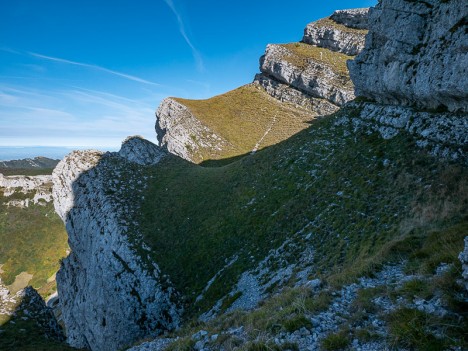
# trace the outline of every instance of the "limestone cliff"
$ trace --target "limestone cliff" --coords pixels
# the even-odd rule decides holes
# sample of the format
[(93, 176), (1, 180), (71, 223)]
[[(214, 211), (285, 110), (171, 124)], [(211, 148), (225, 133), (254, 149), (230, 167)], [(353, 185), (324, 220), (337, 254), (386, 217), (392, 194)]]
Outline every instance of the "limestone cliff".
[(343, 118), (340, 123), (351, 123), (356, 131), (364, 129), (377, 132), (385, 139), (390, 139), (402, 132), (406, 132), (412, 136), (417, 146), (425, 149), (430, 153), (442, 159), (446, 159), (460, 162), (468, 165), (468, 151), (466, 146), (468, 145), (468, 120), (466, 115), (455, 115), (451, 113), (442, 113), (423, 111), (408, 107), (393, 105), (385, 105), (366, 102), (351, 102), (346, 107), (351, 110), (352, 117)]
[(261, 73), (256, 76), (255, 81), (266, 89), (269, 94), (276, 98), (302, 106), (317, 114), (322, 115), (334, 112), (342, 105), (354, 98), (354, 88), (349, 76), (346, 66), (346, 62), (351, 59), (363, 49), (367, 27), (367, 17), (368, 9), (337, 10), (329, 17), (308, 24), (304, 31), (302, 43), (283, 45), (269, 45), (264, 55), (260, 60), (260, 67)]
[[(140, 242), (131, 216), (138, 210), (137, 203), (143, 195), (145, 180), (140, 174), (145, 165), (156, 164), (164, 157), (164, 152), (154, 145), (139, 138), (130, 138), (124, 143), (120, 152), (103, 154), (96, 151), (74, 151), (60, 162), (53, 174), (54, 188), (53, 192), (56, 210), (66, 225), (71, 253), (63, 262), (57, 276), (57, 281), (62, 317), (67, 333), (67, 341), (71, 346), (96, 350), (114, 350), (119, 349), (137, 339), (176, 327), (179, 322), (179, 309), (175, 303), (177, 297), (169, 282), (161, 276), (157, 265), (148, 259), (144, 246)], [(135, 242), (139, 250), (134, 247)]]
[[(309, 24), (305, 30), (303, 42), (280, 45), (271, 44), (267, 46), (265, 54), (260, 59), (260, 73), (255, 76), (254, 83), (211, 99), (198, 101), (172, 98), (164, 99), (156, 113), (156, 131), (160, 145), (170, 152), (190, 161), (198, 163), (208, 160), (232, 157), (255, 151), (286, 139), (307, 127), (309, 121), (317, 116), (327, 115), (337, 111), (340, 106), (354, 98), (354, 89), (347, 70), (346, 62), (362, 49), (367, 25), (367, 9), (337, 11), (331, 17)], [(255, 91), (254, 87), (260, 88), (264, 93)], [(239, 91), (247, 94), (240, 97)], [(232, 108), (225, 107), (232, 104)]]
[(201, 122), (190, 110), (190, 109), (172, 98), (165, 98), (156, 111), (157, 120), (156, 125), (156, 132), (159, 144), (165, 147), (169, 152), (191, 161), (204, 160), (203, 155), (205, 150), (209, 150), (213, 153), (217, 150), (225, 149), (230, 147), (229, 142)]
[[(417, 145), (442, 158), (454, 160), (468, 165), (468, 35), (468, 3), (462, 0), (440, 1), (436, 0), (418, 1), (392, 0), (381, 0), (378, 5), (369, 12), (369, 31), (364, 50), (354, 60), (348, 63), (350, 74), (356, 89), (356, 95), (371, 100), (370, 103), (355, 103), (350, 107), (357, 107), (351, 121), (356, 129), (365, 128), (379, 132), (385, 138), (391, 138), (404, 130), (415, 137)], [(466, 250), (459, 256), (464, 265), (464, 278), (468, 276)]]
[(24, 176), (20, 175), (14, 176), (4, 176), (0, 172), (0, 189), (3, 193), (4, 201), (7, 206), (14, 206), (23, 208), (28, 207), (30, 203), (42, 205), (51, 201), (52, 197), (51, 186), (52, 188), (52, 177), (47, 175), (35, 176)]
[(260, 67), (262, 74), (255, 79), (259, 84), (263, 82), (262, 77), (267, 77), (287, 85), (291, 88), (311, 97), (322, 99), (336, 106), (340, 106), (354, 98), (354, 89), (347, 72), (346, 65), (346, 61), (352, 57), (338, 53), (333, 53), (329, 50), (302, 43), (279, 45), (270, 44), (267, 48), (265, 54), (260, 61)]
[[(435, 283), (452, 278), (462, 229), (466, 227), (466, 171), (467, 119), (464, 113), (425, 111), (400, 104), (432, 107), (411, 92), (405, 100), (378, 86), (374, 94), (361, 94), (378, 101), (348, 101), (354, 98), (353, 86), (347, 75), (345, 62), (361, 49), (367, 21), (365, 10), (335, 12), (330, 18), (308, 26), (302, 43), (268, 46), (255, 83), (201, 102), (173, 98), (164, 100), (158, 110), (156, 129), (161, 149), (138, 138), (127, 139), (119, 153), (74, 152), (62, 161), (54, 173), (54, 199), (58, 212), (67, 225), (72, 253), (63, 261), (58, 280), (62, 314), (70, 345), (98, 350), (114, 350), (141, 338), (179, 326), (181, 303), (167, 273), (191, 306), (191, 315), (206, 320), (236, 308), (255, 308), (262, 299), (277, 293), (277, 299), (265, 304), (257, 315), (227, 315), (211, 335), (205, 330), (175, 341), (198, 350), (218, 350), (233, 344), (247, 348), (318, 349), (329, 336), (346, 341), (343, 347), (372, 350), (400, 347), (418, 348), (410, 343), (419, 338), (433, 342), (449, 337), (440, 328), (446, 316), (464, 319), (443, 300), (449, 293)], [(446, 2), (396, 1), (393, 8), (384, 0), (371, 13), (372, 37), (356, 64), (350, 64), (358, 83), (357, 92), (364, 91), (364, 68), (375, 74), (370, 83), (387, 84), (386, 68), (373, 59), (383, 57), (389, 48), (377, 40), (380, 34), (375, 23), (397, 21), (400, 15), (416, 26), (421, 24), (427, 9), (434, 12), (434, 29), (447, 21), (441, 11)], [(422, 320), (424, 327), (405, 345), (407, 335), (394, 335), (390, 323), (410, 310), (409, 320)], [(167, 156), (166, 150), (194, 162), (251, 154), (227, 167), (207, 168)], [(433, 98), (441, 101), (449, 95), (447, 108), (464, 112), (466, 88)], [(426, 228), (437, 228), (454, 243), (447, 257), (431, 251), (440, 245), (440, 236)], [(434, 154), (457, 162), (445, 164), (414, 147), (414, 143)], [(142, 349), (159, 350), (172, 340), (162, 340)], [(311, 122), (315, 115), (336, 111), (342, 106), (339, 114)], [(460, 1), (452, 0), (448, 18), (463, 7)], [(459, 256), (468, 278), (467, 249)], [(387, 37), (389, 43), (407, 30), (399, 21), (401, 30)], [(146, 212), (140, 217), (136, 217), (145, 196)], [(319, 276), (343, 287), (325, 286)], [(420, 286), (433, 288), (430, 294), (421, 295)], [(405, 71), (395, 71), (395, 81), (405, 76)], [(406, 83), (416, 92), (420, 81)], [(275, 145), (263, 152), (253, 155), (261, 147)], [(148, 165), (157, 165), (153, 172), (145, 173)], [(451, 27), (464, 43), (466, 36)], [(298, 133), (307, 121), (313, 126)], [(146, 219), (144, 229), (136, 220)], [(434, 318), (434, 326), (423, 323)], [(369, 334), (379, 340), (369, 342)]]
[(333, 51), (337, 51), (352, 56), (357, 55), (364, 47), (365, 35), (367, 34), (368, 20), (368, 8), (362, 9), (341, 10), (337, 11), (330, 17), (311, 23), (305, 28), (304, 33), (303, 42), (320, 47), (328, 48)]
[(161, 145), (170, 152), (192, 162), (199, 163), (212, 160), (227, 159), (254, 152), (263, 148), (277, 143), (305, 128), (314, 116), (308, 111), (288, 103), (283, 103), (272, 97), (261, 87), (257, 84), (249, 84), (221, 95), (205, 100), (193, 100), (177, 98), (169, 98), (164, 100), (158, 109), (157, 116), (156, 130)]
[(386, 104), (411, 105), (428, 109), (446, 109), (453, 111), (468, 112), (468, 46), (467, 29), (468, 3), (463, 0), (442, 1), (438, 0), (416, 1), (394, 0), (382, 0), (375, 8), (371, 9), (369, 16), (370, 29), (363, 52), (353, 61), (349, 63), (351, 77), (356, 88), (356, 94)]

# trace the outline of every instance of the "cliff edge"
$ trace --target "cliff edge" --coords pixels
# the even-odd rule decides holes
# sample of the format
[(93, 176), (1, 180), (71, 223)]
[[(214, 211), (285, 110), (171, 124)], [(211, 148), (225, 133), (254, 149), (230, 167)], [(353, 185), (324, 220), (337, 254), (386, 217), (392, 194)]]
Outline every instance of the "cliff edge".
[(67, 334), (67, 342), (74, 347), (95, 350), (116, 350), (148, 335), (156, 335), (162, 331), (174, 328), (179, 324), (179, 308), (176, 304), (177, 297), (169, 282), (161, 277), (158, 266), (148, 259), (141, 245), (134, 245), (139, 239), (131, 220), (138, 209), (138, 201), (143, 195), (145, 179), (140, 177), (141, 168), (158, 162), (166, 155), (157, 146), (139, 137), (126, 139), (119, 153), (103, 153), (96, 151), (74, 151), (60, 162), (53, 173), (54, 189), (53, 193), (56, 210), (66, 225), (71, 253), (63, 260), (57, 276), (60, 309)]
[(356, 88), (356, 95), (374, 100), (379, 103), (412, 106), (419, 108), (446, 110), (453, 112), (468, 112), (468, 50), (467, 25), (468, 3), (463, 0), (442, 1), (438, 0), (417, 1), (393, 0), (383, 0), (369, 12), (369, 33), (367, 37), (365, 49), (349, 65), (352, 80)]

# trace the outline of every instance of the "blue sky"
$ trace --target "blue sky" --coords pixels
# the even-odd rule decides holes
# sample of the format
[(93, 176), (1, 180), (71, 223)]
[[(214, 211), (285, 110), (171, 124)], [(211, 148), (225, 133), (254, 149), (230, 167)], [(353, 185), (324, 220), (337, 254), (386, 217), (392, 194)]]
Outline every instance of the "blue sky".
[(0, 0), (0, 146), (27, 146), (118, 147), (125, 136), (139, 134), (155, 142), (154, 112), (163, 97), (208, 98), (250, 82), (258, 69), (258, 60), (268, 43), (281, 43), (301, 40), (303, 29), (307, 23), (329, 15), (336, 9), (373, 6), (377, 1), (365, 0), (315, 1), (311, 0), (240, 0), (234, 1), (190, 0), (83, 0), (79, 1), (47, 0)]

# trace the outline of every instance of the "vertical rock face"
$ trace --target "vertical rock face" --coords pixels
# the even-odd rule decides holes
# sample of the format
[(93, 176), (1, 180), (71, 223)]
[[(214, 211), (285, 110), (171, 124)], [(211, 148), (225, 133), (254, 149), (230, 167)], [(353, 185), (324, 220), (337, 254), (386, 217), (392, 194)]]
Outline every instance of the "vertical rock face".
[(350, 28), (361, 29), (368, 29), (368, 14), (369, 8), (358, 8), (356, 9), (338, 10), (334, 12), (330, 18), (337, 23), (338, 23)]
[(308, 24), (304, 31), (303, 43), (314, 45), (343, 53), (352, 56), (357, 55), (364, 48), (365, 36), (367, 34), (368, 20), (368, 14), (369, 8), (361, 9), (343, 10), (337, 11), (330, 17)]
[[(369, 11), (369, 31), (364, 50), (352, 61), (347, 64), (355, 87), (355, 95), (375, 100), (373, 103), (360, 103), (350, 104), (349, 108), (355, 108), (354, 118), (350, 121), (357, 128), (363, 127), (378, 132), (386, 139), (391, 138), (403, 130), (414, 136), (418, 146), (428, 148), (434, 155), (459, 161), (468, 165), (467, 149), (468, 113), (468, 3), (463, 0), (442, 1), (438, 0), (412, 1), (406, 0), (380, 0), (377, 6)], [(463, 276), (468, 289), (468, 236), (465, 240), (465, 248), (459, 257), (463, 265)], [(420, 109), (447, 110), (450, 112), (425, 112)]]
[(437, 0), (416, 1), (394, 0), (381, 0), (377, 6), (370, 11), (369, 17), (370, 29), (365, 48), (349, 65), (351, 77), (356, 88), (356, 95), (366, 97), (381, 103), (405, 105), (414, 105), (418, 107), (431, 109), (446, 108), (450, 111), (468, 112), (468, 3), (464, 0), (441, 1)]
[(351, 59), (363, 49), (367, 30), (367, 19), (368, 9), (357, 9), (336, 11), (332, 16), (308, 24), (304, 31), (304, 35), (301, 43), (282, 45), (268, 45), (265, 53), (260, 60), (260, 67), (261, 73), (255, 77), (255, 82), (263, 87), (272, 96), (282, 101), (297, 104), (319, 115), (335, 112), (341, 106), (354, 98), (354, 87), (349, 77), (346, 62)]
[(156, 112), (156, 123), (155, 128), (159, 144), (171, 153), (193, 162), (198, 161), (198, 155), (201, 150), (208, 149), (215, 150), (229, 147), (229, 143), (223, 138), (206, 126), (185, 106), (171, 98), (166, 98), (161, 103)]
[(350, 58), (348, 56), (336, 54), (336, 62), (327, 60), (328, 52), (305, 44), (299, 44), (279, 45), (271, 44), (267, 46), (265, 54), (260, 61), (262, 75), (270, 78), (287, 85), (294, 89), (311, 97), (323, 99), (336, 106), (341, 106), (346, 102), (354, 98), (354, 88), (349, 78), (346, 68), (346, 60)]
[[(298, 110), (309, 115), (311, 119), (319, 115), (327, 115), (337, 111), (339, 107), (354, 98), (354, 87), (350, 79), (346, 64), (347, 60), (351, 59), (363, 48), (367, 22), (367, 9), (337, 11), (331, 17), (314, 22), (307, 26), (302, 42), (278, 45), (272, 44), (268, 45), (264, 54), (260, 59), (260, 73), (255, 76), (254, 81), (255, 87), (264, 91), (270, 96), (288, 108)], [(156, 131), (160, 145), (168, 151), (192, 162), (199, 162), (207, 159), (218, 159), (220, 154), (235, 153), (241, 139), (248, 140), (250, 136), (248, 131), (243, 135), (232, 138), (232, 133), (223, 133), (224, 130), (232, 130), (229, 124), (217, 129), (208, 124), (199, 113), (195, 114), (189, 107), (184, 105), (183, 99), (168, 98), (163, 100), (156, 113)], [(252, 115), (252, 119), (259, 119), (259, 111), (252, 113), (251, 105), (241, 103), (237, 112), (229, 122), (240, 125), (243, 115)], [(271, 112), (271, 122), (264, 132), (266, 136), (279, 119), (278, 113)], [(285, 132), (283, 140), (300, 130), (294, 128), (294, 133)], [(232, 91), (220, 96), (228, 99)], [(225, 110), (219, 109), (219, 113), (226, 114)], [(215, 111), (219, 106), (211, 106)]]
[[(136, 231), (132, 216), (139, 209), (134, 205), (144, 189), (143, 165), (158, 163), (164, 156), (164, 152), (153, 144), (138, 138), (133, 138), (126, 141), (119, 153), (102, 153), (94, 151), (74, 151), (60, 162), (53, 174), (55, 208), (66, 224), (71, 252), (63, 261), (57, 276), (57, 282), (63, 321), (67, 332), (67, 341), (71, 346), (96, 350), (116, 350), (128, 345), (137, 339), (176, 327), (179, 322), (179, 311), (175, 303), (177, 296), (167, 281), (163, 280), (156, 264), (152, 263), (147, 256), (145, 246), (135, 238), (130, 238)], [(140, 151), (139, 156), (131, 151)]]

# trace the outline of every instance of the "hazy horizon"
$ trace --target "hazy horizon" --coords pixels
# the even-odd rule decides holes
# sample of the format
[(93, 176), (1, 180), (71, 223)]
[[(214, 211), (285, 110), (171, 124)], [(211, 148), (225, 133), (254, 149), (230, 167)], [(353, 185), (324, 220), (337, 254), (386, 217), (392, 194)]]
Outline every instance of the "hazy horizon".
[(61, 159), (74, 150), (81, 150), (94, 149), (102, 151), (118, 151), (118, 148), (111, 148), (103, 146), (88, 147), (86, 146), (35, 146), (0, 146), (0, 161), (4, 161), (17, 160), (29, 158), (40, 157), (45, 157), (53, 159)]

